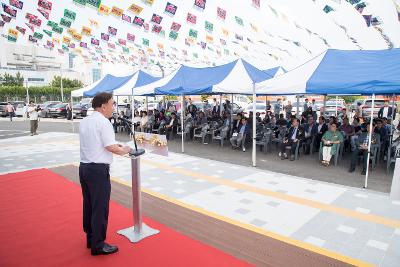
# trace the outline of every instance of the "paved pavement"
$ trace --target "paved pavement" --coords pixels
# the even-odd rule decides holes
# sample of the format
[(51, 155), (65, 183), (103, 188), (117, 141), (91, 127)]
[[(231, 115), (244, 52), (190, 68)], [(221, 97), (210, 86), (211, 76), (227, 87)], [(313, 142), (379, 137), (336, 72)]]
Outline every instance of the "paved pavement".
[[(149, 153), (142, 157), (141, 172), (143, 189), (184, 203), (241, 224), (264, 231), (265, 235), (274, 235), (284, 240), (294, 240), (318, 249), (346, 256), (375, 265), (387, 267), (400, 265), (400, 201), (391, 201), (386, 193), (339, 185), (303, 178), (296, 175), (292, 175), (178, 153), (170, 152), (168, 158)], [(77, 134), (54, 132), (48, 132), (33, 136), (6, 137), (0, 140), (2, 151), (0, 155), (0, 173), (15, 172), (34, 168), (47, 167), (63, 164), (77, 164), (79, 160), (79, 142)], [(115, 156), (111, 169), (111, 175), (114, 180), (129, 185), (131, 172), (129, 158)], [(1, 130), (0, 134), (7, 133), (23, 134), (23, 132)], [(237, 154), (247, 155), (247, 153), (233, 151)]]
[[(360, 163), (356, 172), (352, 173), (348, 172), (350, 161), (349, 154), (345, 154), (343, 158), (336, 167), (334, 166), (325, 167), (319, 164), (318, 155), (301, 155), (299, 160), (291, 162), (287, 160), (282, 161), (277, 155), (276, 149), (272, 147), (272, 151), (266, 154), (262, 152), (257, 151), (257, 167), (261, 169), (322, 181), (360, 188), (364, 187), (365, 176), (360, 175), (361, 169)], [(244, 152), (231, 149), (228, 142), (221, 148), (216, 142), (205, 146), (198, 140), (185, 142), (185, 154), (244, 166), (251, 166), (251, 148)], [(368, 183), (368, 188), (374, 190), (388, 193), (390, 190), (393, 172), (386, 173), (386, 166), (385, 162), (380, 162), (375, 169), (370, 172)], [(62, 132), (72, 132), (72, 123), (64, 119), (42, 119), (39, 124), (38, 133), (53, 131)], [(23, 135), (25, 131), (29, 130), (29, 124), (20, 118), (16, 121), (11, 123), (2, 117), (0, 120), (0, 130), (13, 130), (20, 131), (17, 135)], [(169, 150), (177, 153), (181, 153), (181, 139), (178, 137), (168, 142)], [(129, 136), (125, 133), (118, 133), (116, 136), (117, 140), (123, 142), (129, 141)], [(74, 127), (75, 132), (79, 131), (79, 120), (75, 120)], [(11, 137), (11, 131), (7, 135), (0, 133), (0, 139)]]

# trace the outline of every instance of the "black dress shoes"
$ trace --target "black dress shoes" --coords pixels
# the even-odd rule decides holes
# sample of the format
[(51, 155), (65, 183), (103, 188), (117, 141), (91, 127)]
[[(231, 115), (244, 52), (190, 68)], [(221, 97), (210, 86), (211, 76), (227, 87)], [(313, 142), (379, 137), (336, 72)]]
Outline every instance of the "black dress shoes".
[(363, 169), (361, 173), (361, 175), (366, 175), (366, 169)]
[(102, 248), (92, 249), (91, 251), (91, 255), (95, 256), (98, 255), (106, 255), (116, 253), (118, 251), (118, 247), (117, 246), (113, 246), (106, 243), (105, 242)]

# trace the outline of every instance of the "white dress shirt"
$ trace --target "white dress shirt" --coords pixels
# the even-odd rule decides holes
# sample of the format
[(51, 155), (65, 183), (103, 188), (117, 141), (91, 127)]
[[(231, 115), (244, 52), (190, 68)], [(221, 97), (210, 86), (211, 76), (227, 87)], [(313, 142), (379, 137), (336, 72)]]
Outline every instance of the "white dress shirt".
[(28, 107), (29, 119), (32, 120), (38, 120), (38, 113), (35, 106), (30, 106)]
[(383, 110), (382, 117), (384, 118), (388, 118), (388, 115), (389, 107), (384, 107)]
[(110, 121), (102, 114), (96, 111), (94, 111), (92, 115), (84, 118), (80, 124), (79, 136), (80, 134), (80, 161), (84, 163), (100, 163), (111, 164), (113, 159), (112, 153), (107, 150), (106, 147), (117, 143), (115, 140), (115, 135), (113, 127)]

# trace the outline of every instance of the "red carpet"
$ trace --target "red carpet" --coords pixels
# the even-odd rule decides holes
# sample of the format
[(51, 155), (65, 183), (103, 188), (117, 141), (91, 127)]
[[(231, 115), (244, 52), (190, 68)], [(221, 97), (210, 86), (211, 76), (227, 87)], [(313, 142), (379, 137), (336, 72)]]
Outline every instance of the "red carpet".
[(214, 248), (189, 238), (170, 229), (150, 219), (144, 218), (147, 224), (161, 231), (158, 235), (149, 238), (137, 244), (130, 243), (125, 237), (118, 235), (116, 231), (132, 225), (131, 211), (114, 202), (110, 202), (110, 212), (107, 242), (119, 246), (120, 251), (116, 254), (105, 256), (94, 257), (90, 255), (90, 250), (86, 248), (86, 243), (81, 224), (82, 219), (81, 210), (81, 191), (79, 186), (48, 170), (42, 169), (0, 176), (0, 266), (4, 267), (15, 266), (118, 266), (235, 266), (248, 266), (248, 264)]

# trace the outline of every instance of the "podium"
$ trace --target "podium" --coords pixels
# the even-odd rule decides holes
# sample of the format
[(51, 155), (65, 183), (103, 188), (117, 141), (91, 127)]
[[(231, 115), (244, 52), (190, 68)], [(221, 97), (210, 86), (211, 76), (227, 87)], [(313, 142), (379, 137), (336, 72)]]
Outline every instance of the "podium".
[(126, 237), (133, 243), (136, 243), (147, 237), (154, 235), (159, 233), (159, 230), (151, 228), (142, 222), (141, 203), (141, 190), (140, 167), (140, 156), (144, 154), (146, 150), (137, 148), (132, 150), (129, 154), (131, 160), (132, 178), (132, 188), (133, 206), (132, 204), (133, 214), (134, 226), (117, 231), (117, 233)]

